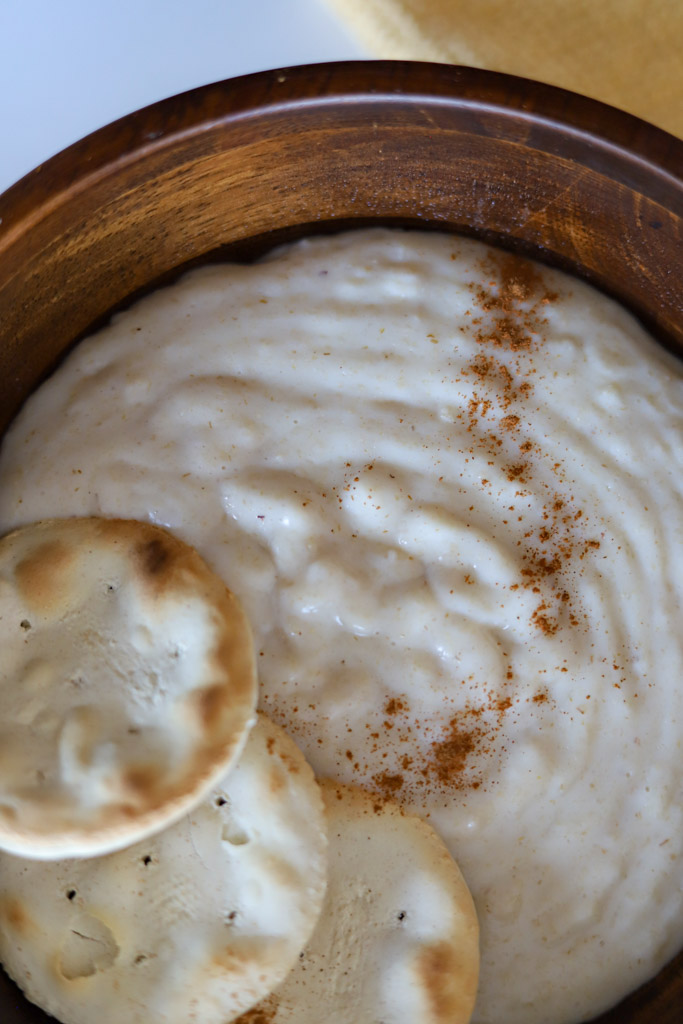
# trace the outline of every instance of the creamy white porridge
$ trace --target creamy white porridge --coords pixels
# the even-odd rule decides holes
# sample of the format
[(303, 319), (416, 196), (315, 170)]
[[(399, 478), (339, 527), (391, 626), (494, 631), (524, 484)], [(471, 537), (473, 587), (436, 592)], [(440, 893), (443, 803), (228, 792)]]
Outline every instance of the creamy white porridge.
[(252, 620), (259, 656), (262, 707), (290, 730), (318, 773), (390, 794), (429, 819), (448, 843), (474, 893), (482, 928), (482, 977), (475, 1019), (480, 1024), (562, 1024), (593, 1016), (651, 975), (683, 945), (683, 829), (680, 782), (683, 726), (683, 367), (651, 341), (623, 310), (581, 283), (455, 237), (376, 230), (304, 242), (255, 267), (208, 267), (140, 303), (78, 349), (26, 405), (5, 442), (0, 463), (0, 531), (47, 516), (95, 513), (153, 520), (193, 543), (241, 597)]

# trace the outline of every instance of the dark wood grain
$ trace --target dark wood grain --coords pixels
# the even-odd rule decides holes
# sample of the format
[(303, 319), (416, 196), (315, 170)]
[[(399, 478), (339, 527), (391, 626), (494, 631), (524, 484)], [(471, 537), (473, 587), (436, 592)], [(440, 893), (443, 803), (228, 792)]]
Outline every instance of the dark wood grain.
[[(595, 102), (522, 79), (470, 69), (392, 62), (365, 62), (315, 66), (259, 74), (199, 89), (154, 105), (102, 129), (49, 161), (0, 197), (0, 431), (73, 342), (116, 307), (190, 263), (221, 255), (250, 256), (274, 242), (312, 232), (368, 223), (396, 223), (466, 232), (532, 255), (581, 275), (628, 305), (666, 345), (683, 354), (683, 290), (680, 285), (683, 224), (683, 143), (643, 122)], [(680, 957), (656, 979), (600, 1020), (606, 1024), (679, 1024), (683, 1016), (683, 961)], [(46, 1020), (3, 979), (0, 983), (0, 1016), (4, 1024), (37, 1024)]]

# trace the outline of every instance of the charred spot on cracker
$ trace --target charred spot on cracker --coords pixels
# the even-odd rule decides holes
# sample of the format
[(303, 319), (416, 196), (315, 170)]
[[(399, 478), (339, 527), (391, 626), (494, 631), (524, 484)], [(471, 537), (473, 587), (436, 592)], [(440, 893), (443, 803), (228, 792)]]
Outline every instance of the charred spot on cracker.
[(73, 564), (75, 557), (75, 550), (58, 540), (49, 540), (39, 545), (17, 564), (14, 570), (14, 577), (19, 595), (26, 604), (39, 611), (49, 613), (58, 608), (68, 596), (68, 587), (65, 578), (66, 571)]
[(440, 942), (432, 945), (423, 950), (418, 959), (418, 970), (430, 1003), (434, 1020), (447, 1022), (453, 1020), (461, 1001), (460, 988), (458, 978), (458, 959), (452, 946), (446, 942)]
[(25, 934), (31, 926), (31, 920), (20, 901), (14, 898), (8, 898), (0, 904), (0, 916), (4, 919), (11, 929), (20, 934)]
[(172, 560), (172, 553), (168, 544), (160, 538), (155, 538), (146, 542), (139, 546), (138, 551), (144, 574), (151, 578), (157, 578), (167, 570)]
[(123, 780), (125, 787), (146, 801), (150, 801), (158, 789), (159, 785), (161, 772), (159, 766), (149, 765), (142, 765), (138, 766), (132, 766), (126, 770)]
[(214, 732), (221, 728), (223, 715), (232, 707), (233, 701), (230, 689), (222, 684), (216, 682), (195, 691), (191, 698), (197, 709), (202, 724), (208, 732)]

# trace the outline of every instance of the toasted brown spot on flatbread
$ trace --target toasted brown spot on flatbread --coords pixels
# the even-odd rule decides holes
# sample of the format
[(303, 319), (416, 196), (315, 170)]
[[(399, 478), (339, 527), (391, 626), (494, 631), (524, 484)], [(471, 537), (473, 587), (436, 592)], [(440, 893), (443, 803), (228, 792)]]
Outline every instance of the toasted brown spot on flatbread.
[(159, 792), (160, 785), (163, 781), (160, 766), (148, 764), (148, 765), (131, 766), (125, 773), (123, 780), (124, 786), (130, 790), (145, 804), (151, 803)]
[(138, 552), (143, 572), (150, 577), (157, 578), (165, 572), (173, 559), (173, 554), (169, 545), (163, 540), (159, 538), (154, 538), (139, 546)]
[(234, 598), (226, 591), (223, 599), (224, 603), (222, 607), (223, 615), (218, 641), (213, 652), (213, 657), (217, 672), (222, 674), (225, 670), (225, 666), (233, 666), (230, 675), (230, 688), (235, 693), (240, 693), (251, 687), (252, 672), (251, 651), (247, 655), (241, 637), (235, 634), (233, 629), (230, 625), (230, 619), (236, 615), (232, 609)]
[(440, 942), (428, 947), (421, 952), (418, 959), (417, 968), (430, 1004), (433, 1020), (446, 1023), (456, 1019), (463, 1002), (458, 958), (457, 951), (448, 942)]
[(48, 540), (41, 544), (17, 564), (14, 571), (14, 577), (20, 598), (33, 610), (49, 614), (59, 610), (60, 605), (68, 601), (70, 588), (65, 575), (76, 558), (75, 550), (58, 540)]
[(30, 928), (32, 923), (31, 919), (21, 902), (15, 898), (7, 898), (0, 903), (0, 917), (12, 930), (20, 935), (25, 934)]
[(233, 698), (230, 688), (222, 684), (212, 684), (196, 691), (192, 696), (192, 700), (198, 710), (202, 724), (207, 732), (211, 733), (219, 730), (223, 726), (222, 718), (232, 708)]

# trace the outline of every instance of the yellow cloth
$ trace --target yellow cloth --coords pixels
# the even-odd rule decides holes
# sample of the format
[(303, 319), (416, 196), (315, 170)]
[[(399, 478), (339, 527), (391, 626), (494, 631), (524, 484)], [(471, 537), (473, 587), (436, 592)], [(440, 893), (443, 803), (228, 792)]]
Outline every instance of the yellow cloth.
[(507, 72), (570, 89), (626, 110), (683, 138), (683, 0), (475, 0), (326, 0), (374, 55), (381, 58), (442, 61)]

